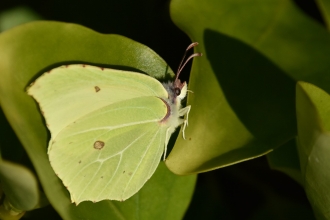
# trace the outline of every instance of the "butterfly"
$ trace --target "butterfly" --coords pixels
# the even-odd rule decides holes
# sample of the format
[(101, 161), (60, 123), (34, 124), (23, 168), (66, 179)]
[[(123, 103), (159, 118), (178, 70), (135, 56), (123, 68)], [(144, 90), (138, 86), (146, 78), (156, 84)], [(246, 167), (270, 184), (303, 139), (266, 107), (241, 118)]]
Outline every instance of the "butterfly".
[[(199, 44), (196, 42), (189, 45), (180, 64), (174, 82), (161, 83), (155, 78), (140, 73), (80, 64), (66, 65), (55, 68), (43, 74), (28, 88), (28, 92), (38, 103), (51, 135), (48, 148), (49, 160), (54, 171), (61, 180), (70, 193), (71, 201), (77, 205), (83, 201), (91, 201), (95, 202), (106, 199), (124, 201), (136, 193), (154, 173), (163, 154), (165, 159), (167, 146), (171, 135), (177, 127), (183, 124), (183, 137), (185, 138), (185, 129), (188, 124), (188, 116), (191, 106), (182, 107), (181, 102), (187, 95), (187, 84), (178, 78), (186, 63), (194, 57), (203, 55), (199, 53), (193, 53), (184, 63), (187, 51)], [(186, 119), (181, 118), (186, 115)]]

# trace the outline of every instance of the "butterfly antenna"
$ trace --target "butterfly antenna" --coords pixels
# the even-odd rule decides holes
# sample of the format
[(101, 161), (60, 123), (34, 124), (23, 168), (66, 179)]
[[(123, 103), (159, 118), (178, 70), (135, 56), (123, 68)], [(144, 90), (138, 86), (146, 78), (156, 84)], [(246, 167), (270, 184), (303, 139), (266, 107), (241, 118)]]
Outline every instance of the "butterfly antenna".
[[(191, 55), (190, 55), (183, 65), (182, 66), (178, 71), (177, 75), (179, 75), (179, 74), (188, 62), (193, 58), (198, 56), (202, 56), (202, 53), (195, 53)], [(178, 78), (177, 76), (176, 78)]]
[(200, 43), (196, 42), (193, 42), (195, 43), (192, 43), (187, 47), (183, 57), (181, 61), (176, 74), (176, 78), (175, 81), (177, 80), (180, 74), (180, 73), (188, 61), (194, 57), (198, 56), (202, 56), (202, 54), (200, 53), (196, 53), (192, 55), (188, 58), (184, 64), (183, 63), (183, 62), (185, 59), (187, 52), (192, 48), (198, 45)]

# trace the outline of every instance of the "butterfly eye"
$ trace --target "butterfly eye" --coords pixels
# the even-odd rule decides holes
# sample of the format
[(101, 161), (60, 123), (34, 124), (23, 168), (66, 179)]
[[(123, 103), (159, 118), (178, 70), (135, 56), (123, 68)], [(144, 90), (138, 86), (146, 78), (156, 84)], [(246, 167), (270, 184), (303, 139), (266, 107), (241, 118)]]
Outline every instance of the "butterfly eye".
[(174, 90), (174, 91), (177, 97), (178, 96), (181, 94), (181, 89), (176, 87)]

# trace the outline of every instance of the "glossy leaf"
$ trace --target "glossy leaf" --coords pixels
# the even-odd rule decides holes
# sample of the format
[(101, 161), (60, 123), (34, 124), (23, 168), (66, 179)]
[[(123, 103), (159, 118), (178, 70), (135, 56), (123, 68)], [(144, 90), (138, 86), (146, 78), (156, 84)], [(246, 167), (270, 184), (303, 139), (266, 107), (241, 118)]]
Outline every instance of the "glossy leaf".
[(330, 96), (326, 92), (311, 84), (303, 82), (298, 82), (297, 87), (297, 110), (298, 132), (298, 147), (302, 171), (302, 175), (304, 178), (304, 184), (305, 190), (313, 208), (317, 219), (330, 219), (330, 214), (329, 210), (330, 204), (330, 133)]
[(241, 1), (237, 0), (224, 1), (208, 0), (202, 2), (195, 0), (190, 1), (172, 0), (170, 7), (171, 17), (176, 25), (180, 27), (192, 40), (200, 42), (198, 50), (204, 54), (203, 58), (195, 59), (191, 74), (189, 87), (194, 93), (188, 97), (188, 104), (192, 106), (189, 122), (194, 125), (185, 129), (189, 142), (178, 139), (177, 144), (169, 156), (166, 164), (173, 172), (182, 174), (202, 172), (226, 166), (265, 154), (296, 136), (295, 101), (295, 80), (302, 79), (316, 84), (322, 88), (330, 90), (329, 76), (324, 74), (324, 70), (330, 70), (330, 64), (327, 60), (330, 55), (330, 37), (326, 29), (302, 13), (291, 1), (283, 0), (260, 1), (256, 0)]
[(42, 18), (32, 10), (30, 8), (21, 6), (19, 7), (14, 8), (7, 10), (6, 10), (0, 13), (0, 32), (7, 30), (16, 26), (19, 25), (36, 20), (40, 20)]
[(35, 208), (38, 202), (39, 196), (38, 188), (38, 184), (36, 179), (32, 172), (23, 166), (3, 160), (0, 163), (0, 174), (1, 188), (5, 194), (6, 198), (12, 208), (19, 213), (24, 211), (31, 210)]
[[(5, 32), (0, 35), (0, 72), (1, 76), (0, 87), (0, 103), (11, 125), (23, 144), (35, 168), (45, 192), (50, 202), (64, 219), (100, 219), (105, 216), (114, 219), (122, 219), (123, 214), (117, 207), (127, 203), (116, 203), (106, 201), (94, 204), (87, 202), (77, 206), (71, 204), (68, 193), (61, 182), (57, 177), (50, 166), (46, 152), (49, 136), (39, 109), (33, 98), (27, 95), (25, 88), (42, 73), (56, 66), (63, 64), (81, 63), (90, 64), (106, 67), (143, 72), (158, 78), (168, 77), (166, 73), (173, 74), (162, 58), (145, 46), (119, 35), (103, 35), (78, 25), (53, 22), (36, 22), (17, 27)], [(157, 209), (158, 217), (165, 211), (166, 207), (172, 207), (177, 218), (183, 215), (185, 208), (189, 202), (194, 187), (188, 187), (189, 193), (184, 193), (186, 185), (174, 186), (172, 190), (183, 199), (184, 206), (178, 206), (174, 203), (170, 204), (167, 203), (171, 197), (158, 197), (156, 193), (150, 194), (146, 193), (145, 199), (152, 202), (156, 199), (163, 204)], [(147, 210), (146, 206), (140, 206), (137, 202), (129, 206), (125, 211), (135, 213)], [(193, 185), (195, 177), (175, 177), (187, 179), (187, 185)], [(165, 175), (173, 175), (169, 173)]]

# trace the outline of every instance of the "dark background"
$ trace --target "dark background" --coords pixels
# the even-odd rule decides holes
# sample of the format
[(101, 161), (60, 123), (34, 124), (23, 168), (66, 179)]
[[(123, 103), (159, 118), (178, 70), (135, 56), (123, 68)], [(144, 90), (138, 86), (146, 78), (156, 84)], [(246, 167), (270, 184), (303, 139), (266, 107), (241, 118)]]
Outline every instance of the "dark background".
[[(195, 192), (190, 206), (184, 219), (209, 219), (242, 220), (246, 219), (293, 220), (297, 219), (304, 220), (314, 219), (310, 205), (302, 187), (286, 175), (277, 171), (270, 170), (265, 156), (207, 173), (199, 174)], [(185, 49), (191, 42), (189, 38), (172, 23), (169, 13), (169, 1), (161, 0), (149, 0), (131, 1), (127, 0), (113, 1), (95, 0), (91, 1), (69, 0), (0, 0), (0, 13), (18, 6), (26, 6), (33, 10), (45, 20), (50, 20), (77, 23), (102, 33), (113, 33), (123, 35), (146, 45), (158, 53), (170, 65), (172, 69), (176, 70)], [(28, 163), (28, 159), (1, 111), (0, 112), (0, 139), (4, 143), (8, 143), (12, 146), (17, 146), (17, 155), (7, 155), (5, 149), (1, 149), (3, 157), (18, 162)], [(312, 18), (325, 25), (313, 0), (295, 0), (296, 5)], [(61, 219), (51, 207), (47, 207), (40, 210), (36, 210), (25, 216), (32, 219), (53, 219)], [(184, 70), (182, 77), (187, 80), (190, 66)]]

